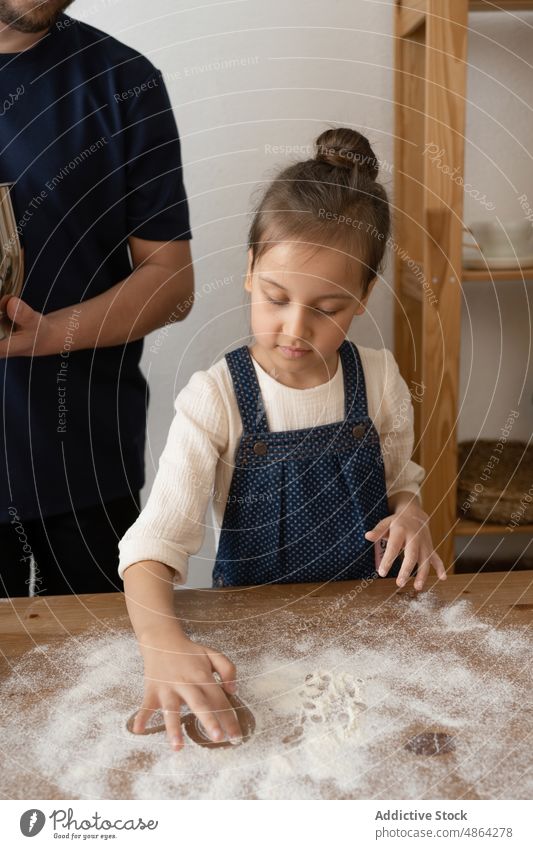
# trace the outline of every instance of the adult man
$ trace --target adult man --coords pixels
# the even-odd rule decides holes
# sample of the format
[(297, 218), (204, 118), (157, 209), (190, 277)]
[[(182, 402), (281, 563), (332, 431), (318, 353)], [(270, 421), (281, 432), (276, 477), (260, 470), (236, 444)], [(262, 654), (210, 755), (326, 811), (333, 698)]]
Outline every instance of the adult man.
[(182, 175), (179, 137), (162, 76), (146, 58), (104, 33), (63, 13), (73, 0), (0, 0), (0, 78), (5, 98), (0, 119), (0, 183), (7, 183), (24, 257), (25, 276), (21, 298), (6, 297), (0, 305), (13, 327), (0, 346), (0, 594), (5, 596), (113, 591), (121, 588), (117, 576), (117, 542), (139, 513), (139, 490), (143, 486), (147, 385), (138, 367), (144, 335), (168, 321), (184, 319), (192, 305), (193, 289), (188, 208)]

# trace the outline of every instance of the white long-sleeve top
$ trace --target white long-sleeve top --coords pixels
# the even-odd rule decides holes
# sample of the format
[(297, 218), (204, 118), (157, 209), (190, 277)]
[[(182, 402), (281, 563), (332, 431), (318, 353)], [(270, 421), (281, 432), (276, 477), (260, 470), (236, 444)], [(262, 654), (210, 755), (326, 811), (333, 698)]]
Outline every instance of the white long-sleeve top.
[[(150, 495), (141, 513), (119, 543), (119, 574), (122, 579), (127, 566), (139, 561), (152, 560), (164, 563), (176, 570), (176, 583), (183, 583), (187, 580), (188, 558), (200, 549), (204, 538), (206, 511), (211, 500), (213, 525), (217, 547), (233, 471), (233, 461), (242, 433), (242, 422), (227, 361), (223, 358), (205, 371), (196, 371), (175, 399), (175, 413)], [(414, 439), (412, 403), (410, 393), (391, 351), (387, 349), (372, 349), (358, 345), (366, 383), (368, 412), (380, 436), (388, 496), (402, 490), (418, 494), (426, 470), (411, 460)], [(280, 383), (263, 369), (252, 356), (270, 431), (277, 431), (320, 426), (344, 420), (344, 388), (342, 362), (339, 355), (337, 371), (329, 381), (311, 388), (297, 389)]]

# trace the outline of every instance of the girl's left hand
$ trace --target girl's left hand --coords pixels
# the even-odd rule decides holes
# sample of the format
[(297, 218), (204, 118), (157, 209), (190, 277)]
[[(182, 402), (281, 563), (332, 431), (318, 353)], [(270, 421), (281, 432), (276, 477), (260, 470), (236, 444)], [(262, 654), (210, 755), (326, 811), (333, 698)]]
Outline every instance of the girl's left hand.
[(387, 545), (378, 570), (380, 576), (385, 577), (402, 548), (405, 550), (403, 562), (396, 580), (398, 586), (405, 586), (415, 566), (419, 565), (413, 588), (421, 591), (427, 578), (432, 564), (440, 580), (446, 580), (446, 572), (443, 562), (434, 550), (428, 523), (430, 518), (418, 505), (409, 505), (380, 521), (374, 529), (365, 533), (365, 537), (375, 542), (383, 537), (388, 537)]

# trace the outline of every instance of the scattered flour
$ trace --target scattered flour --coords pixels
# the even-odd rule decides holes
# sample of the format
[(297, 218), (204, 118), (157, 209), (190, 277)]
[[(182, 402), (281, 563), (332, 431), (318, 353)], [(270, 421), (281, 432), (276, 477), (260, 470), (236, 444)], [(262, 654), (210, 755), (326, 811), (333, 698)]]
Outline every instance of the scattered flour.
[(463, 600), (454, 603), (443, 610), (441, 616), (444, 627), (448, 631), (466, 631), (476, 629), (486, 630), (490, 627), (489, 624), (482, 621), (470, 615), (469, 610), (470, 602)]
[[(532, 642), (528, 627), (496, 628), (475, 616), (468, 601), (445, 604), (429, 592), (412, 599), (405, 594), (384, 603), (377, 612), (363, 599), (339, 627), (316, 635), (294, 612), (280, 611), (266, 624), (231, 623), (207, 634), (197, 630), (190, 635), (220, 647), (236, 662), (241, 683), (239, 694), (256, 716), (256, 734), (240, 747), (209, 750), (188, 742), (179, 754), (169, 748), (165, 733), (140, 736), (129, 734), (125, 723), (142, 700), (142, 662), (125, 618), (119, 623), (124, 630), (92, 632), (27, 652), (0, 687), (3, 761), (0, 782), (5, 797), (25, 798), (24, 771), (57, 787), (65, 798), (220, 798), (417, 798), (531, 798), (533, 791), (529, 746), (520, 736), (533, 713), (530, 661)], [(412, 736), (425, 731), (452, 734), (455, 750), (443, 756), (425, 757), (406, 750), (405, 745)]]

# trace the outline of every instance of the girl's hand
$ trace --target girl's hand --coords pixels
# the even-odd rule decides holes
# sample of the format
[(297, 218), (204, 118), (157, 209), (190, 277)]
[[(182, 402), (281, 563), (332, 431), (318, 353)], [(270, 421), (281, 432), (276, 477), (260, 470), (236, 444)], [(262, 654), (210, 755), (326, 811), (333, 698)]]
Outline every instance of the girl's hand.
[[(192, 642), (179, 630), (169, 627), (144, 635), (140, 648), (144, 659), (145, 689), (143, 703), (136, 716), (132, 727), (133, 733), (142, 733), (149, 718), (156, 709), (162, 709), (169, 741), (174, 750), (180, 750), (184, 744), (181, 722), (181, 705), (186, 704), (197, 717), (211, 739), (217, 742), (227, 737), (231, 740), (240, 741), (242, 734), (238, 718), (223, 692), (236, 693), (236, 670), (234, 664), (223, 654), (209, 647)], [(213, 676), (216, 671), (220, 676), (221, 684), (217, 683)]]
[(406, 584), (415, 566), (419, 565), (413, 588), (421, 591), (427, 578), (432, 564), (440, 580), (446, 580), (446, 572), (443, 562), (434, 550), (428, 523), (430, 517), (417, 504), (410, 504), (380, 521), (373, 529), (364, 535), (375, 542), (382, 537), (388, 538), (387, 545), (378, 570), (379, 575), (385, 577), (398, 554), (405, 548), (404, 560), (396, 580), (397, 585), (401, 587)]

